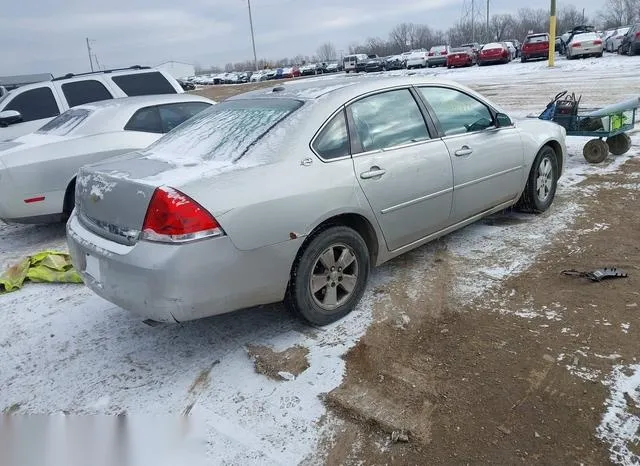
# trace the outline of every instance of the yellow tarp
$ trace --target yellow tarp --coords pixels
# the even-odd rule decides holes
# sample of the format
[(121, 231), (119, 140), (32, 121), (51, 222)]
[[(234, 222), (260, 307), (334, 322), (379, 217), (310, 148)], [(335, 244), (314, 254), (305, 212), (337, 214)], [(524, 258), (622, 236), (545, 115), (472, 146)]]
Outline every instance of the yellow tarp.
[(0, 294), (15, 291), (21, 288), (26, 279), (35, 282), (60, 283), (83, 283), (79, 274), (74, 270), (69, 255), (65, 253), (53, 251), (45, 251), (28, 257), (8, 268), (0, 277)]

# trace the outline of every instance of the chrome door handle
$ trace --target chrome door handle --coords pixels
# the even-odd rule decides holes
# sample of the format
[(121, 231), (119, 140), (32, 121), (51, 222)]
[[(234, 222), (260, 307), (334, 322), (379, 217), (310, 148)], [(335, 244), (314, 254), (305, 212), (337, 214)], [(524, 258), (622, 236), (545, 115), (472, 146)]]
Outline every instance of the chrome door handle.
[(466, 145), (464, 146), (455, 152), (455, 156), (464, 156), (471, 155), (473, 152), (473, 150), (467, 146)]
[(360, 173), (360, 177), (363, 179), (369, 179), (376, 178), (380, 177), (386, 173), (386, 170), (382, 169), (378, 167), (374, 166), (369, 171)]

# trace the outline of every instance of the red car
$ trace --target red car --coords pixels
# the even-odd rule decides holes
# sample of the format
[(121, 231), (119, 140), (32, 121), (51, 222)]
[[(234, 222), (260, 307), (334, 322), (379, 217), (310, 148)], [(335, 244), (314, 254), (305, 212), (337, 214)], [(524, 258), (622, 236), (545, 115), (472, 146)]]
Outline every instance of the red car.
[(476, 61), (476, 56), (473, 50), (470, 48), (462, 47), (464, 48), (457, 48), (451, 49), (447, 57), (447, 68), (458, 67), (462, 67), (471, 66), (475, 65)]
[(511, 54), (506, 44), (501, 42), (494, 43), (491, 43), (484, 45), (479, 54), (478, 61), (478, 66), (501, 63), (505, 64), (511, 62)]
[(289, 78), (300, 77), (301, 73), (298, 67), (294, 66), (295, 67), (283, 68), (282, 78)]
[(524, 63), (529, 60), (542, 58), (547, 59), (549, 54), (549, 35), (545, 33), (540, 33), (538, 34), (531, 34), (527, 36), (522, 46), (521, 53), (521, 62)]

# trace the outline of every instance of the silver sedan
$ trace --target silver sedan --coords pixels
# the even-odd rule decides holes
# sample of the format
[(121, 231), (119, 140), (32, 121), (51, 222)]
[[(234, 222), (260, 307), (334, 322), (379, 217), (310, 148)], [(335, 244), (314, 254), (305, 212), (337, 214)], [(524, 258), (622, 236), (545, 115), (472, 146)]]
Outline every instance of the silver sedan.
[(565, 160), (565, 131), (561, 126), (537, 120), (515, 122), (480, 95), (458, 84), (415, 77), (367, 79), (347, 78), (289, 84), (238, 96), (204, 111), (146, 149), (113, 161), (83, 168), (78, 175), (75, 210), (67, 225), (69, 247), (75, 264), (90, 288), (111, 302), (151, 320), (167, 322), (185, 321), (283, 300), (312, 324), (324, 325), (343, 317), (356, 306), (366, 287), (370, 268), (513, 204), (529, 212), (543, 212), (551, 206)]

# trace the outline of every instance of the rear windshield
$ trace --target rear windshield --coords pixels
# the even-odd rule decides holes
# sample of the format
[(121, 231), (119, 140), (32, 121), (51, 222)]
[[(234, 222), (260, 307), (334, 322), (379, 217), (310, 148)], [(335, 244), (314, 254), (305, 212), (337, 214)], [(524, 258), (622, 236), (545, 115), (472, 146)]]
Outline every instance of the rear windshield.
[(629, 32), (630, 28), (628, 27), (624, 28), (622, 28), (617, 31), (617, 35), (625, 35)]
[(584, 33), (576, 35), (573, 39), (572, 42), (583, 40), (594, 40), (598, 39), (598, 36), (594, 33)]
[(86, 109), (70, 109), (47, 123), (39, 129), (35, 133), (62, 136), (67, 135), (81, 124), (90, 115), (91, 111)]
[(435, 46), (431, 48), (430, 51), (435, 52), (439, 52), (444, 51), (446, 50), (446, 46)]
[(147, 151), (163, 158), (164, 153), (171, 160), (189, 163), (195, 163), (206, 161), (234, 162), (242, 157), (254, 143), (289, 115), (302, 106), (302, 102), (294, 99), (248, 99), (222, 102), (198, 114), (150, 146)]
[(483, 50), (500, 49), (504, 48), (505, 47), (501, 44), (497, 43), (488, 43), (490, 44), (486, 44), (483, 48)]
[(548, 36), (546, 35), (537, 35), (535, 36), (531, 36), (527, 37), (526, 42), (527, 43), (539, 43), (548, 42)]

